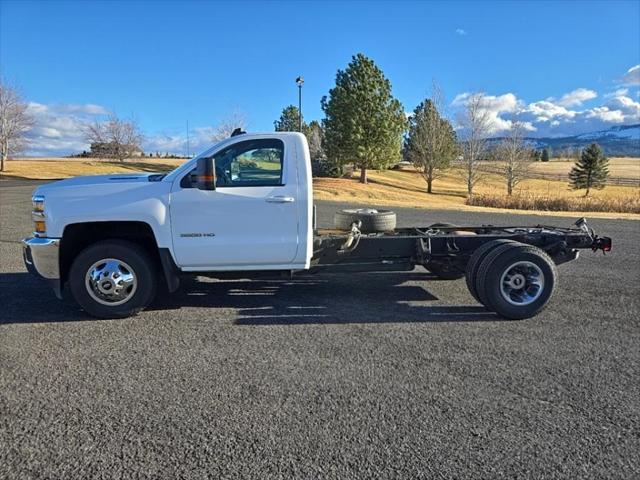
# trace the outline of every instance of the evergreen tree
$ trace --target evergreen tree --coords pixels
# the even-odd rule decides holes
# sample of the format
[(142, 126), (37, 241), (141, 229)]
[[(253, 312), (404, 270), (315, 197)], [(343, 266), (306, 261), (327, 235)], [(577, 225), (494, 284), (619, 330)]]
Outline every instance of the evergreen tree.
[(450, 122), (441, 116), (435, 104), (431, 99), (427, 99), (416, 107), (409, 121), (409, 130), (405, 145), (405, 152), (407, 159), (413, 163), (416, 168), (423, 176), (427, 182), (427, 192), (432, 194), (432, 185), (439, 172), (449, 167), (459, 151), (455, 132)]
[(605, 156), (600, 146), (596, 143), (592, 143), (591, 145), (582, 151), (580, 159), (576, 162), (569, 175), (571, 185), (574, 190), (586, 189), (585, 197), (588, 196), (591, 188), (600, 189), (604, 188), (609, 174), (609, 161)]
[[(299, 123), (300, 115), (298, 107), (293, 105), (289, 105), (283, 109), (280, 118), (274, 122), (275, 131), (290, 131), (295, 132), (299, 131)], [(303, 119), (302, 128), (302, 132), (306, 134), (307, 127)]]
[(542, 162), (548, 162), (550, 158), (550, 154), (549, 149), (545, 148), (542, 152), (541, 159)]
[(540, 151), (536, 149), (532, 149), (531, 154), (532, 157), (534, 161), (540, 161), (541, 159), (541, 153)]
[(401, 103), (392, 96), (390, 82), (372, 60), (361, 54), (356, 54), (345, 70), (338, 70), (335, 87), (322, 100), (321, 104), (326, 117), (323, 121), (325, 133), (325, 150), (330, 162), (340, 168), (351, 162), (361, 171), (360, 182), (367, 183), (366, 169), (381, 169), (398, 162), (401, 158), (402, 134), (406, 126), (406, 120)]

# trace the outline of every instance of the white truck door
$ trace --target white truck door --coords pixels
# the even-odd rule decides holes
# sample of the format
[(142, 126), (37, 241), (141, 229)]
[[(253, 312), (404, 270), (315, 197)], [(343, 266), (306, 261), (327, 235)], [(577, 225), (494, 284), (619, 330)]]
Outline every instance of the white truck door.
[(192, 187), (189, 173), (174, 182), (170, 203), (172, 232), (175, 256), (179, 266), (188, 269), (207, 269), (238, 270), (256, 268), (285, 268), (294, 260), (298, 247), (298, 211), (295, 148), (276, 138), (242, 139), (214, 153), (216, 176), (216, 189), (212, 191), (201, 190)]

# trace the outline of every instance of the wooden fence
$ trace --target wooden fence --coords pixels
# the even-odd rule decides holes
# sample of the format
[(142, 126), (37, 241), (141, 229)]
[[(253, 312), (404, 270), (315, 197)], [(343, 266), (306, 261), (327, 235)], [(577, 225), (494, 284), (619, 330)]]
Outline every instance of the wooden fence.
[[(569, 178), (568, 174), (559, 174), (533, 171), (529, 171), (526, 176), (532, 179), (553, 180), (558, 181), (569, 182)], [(617, 186), (623, 186), (640, 187), (640, 178), (618, 177), (611, 176), (607, 178), (606, 185)], [(501, 174), (501, 170), (497, 167), (484, 165), (482, 170), (490, 173)]]

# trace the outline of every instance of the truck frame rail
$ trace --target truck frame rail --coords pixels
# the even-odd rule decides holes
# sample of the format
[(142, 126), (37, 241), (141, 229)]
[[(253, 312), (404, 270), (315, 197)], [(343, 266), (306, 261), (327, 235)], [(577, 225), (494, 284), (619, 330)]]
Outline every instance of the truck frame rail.
[(597, 236), (587, 224), (585, 219), (579, 219), (573, 228), (544, 225), (529, 226), (511, 225), (502, 226), (486, 225), (478, 226), (420, 227), (398, 228), (389, 232), (363, 234), (354, 222), (350, 231), (316, 230), (314, 238), (314, 254), (311, 264), (312, 268), (345, 271), (411, 270), (417, 265), (444, 263), (464, 272), (470, 258), (476, 250), (486, 243), (497, 240), (509, 240), (539, 248), (548, 254), (558, 265), (577, 258), (579, 249), (607, 252), (611, 250), (611, 238)]

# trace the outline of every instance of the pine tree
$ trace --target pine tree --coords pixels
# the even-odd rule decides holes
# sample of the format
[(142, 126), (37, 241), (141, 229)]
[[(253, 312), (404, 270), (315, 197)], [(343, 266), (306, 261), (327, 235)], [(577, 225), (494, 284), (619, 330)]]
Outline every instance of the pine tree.
[(455, 158), (459, 151), (455, 132), (450, 122), (441, 116), (437, 107), (431, 99), (427, 99), (416, 107), (409, 121), (409, 131), (405, 146), (405, 152), (407, 159), (413, 163), (416, 168), (423, 176), (427, 182), (427, 193), (432, 193), (432, 187), (433, 181), (441, 171), (447, 169)]
[[(299, 131), (299, 123), (300, 115), (298, 107), (293, 105), (289, 105), (283, 109), (280, 118), (274, 122), (275, 131), (290, 131), (295, 132)], [(302, 132), (306, 134), (307, 127), (303, 119), (302, 128)]]
[(532, 157), (535, 162), (536, 160), (536, 162), (541, 160), (541, 153), (540, 151), (536, 149), (532, 149), (531, 154)]
[(569, 175), (571, 185), (574, 190), (586, 189), (585, 197), (588, 196), (591, 188), (600, 189), (604, 188), (609, 174), (609, 160), (605, 157), (601, 147), (596, 143), (594, 143), (582, 151), (580, 158), (575, 164)]
[(335, 87), (322, 100), (321, 104), (326, 117), (323, 121), (325, 132), (325, 148), (329, 161), (340, 168), (352, 161), (361, 172), (360, 182), (367, 183), (366, 170), (371, 168), (382, 169), (401, 160), (402, 134), (406, 126), (404, 110), (400, 102), (392, 96), (390, 82), (372, 60), (361, 54), (356, 54), (345, 70), (338, 70)]
[(550, 158), (550, 154), (549, 149), (545, 148), (542, 152), (541, 159), (542, 162), (548, 162)]

